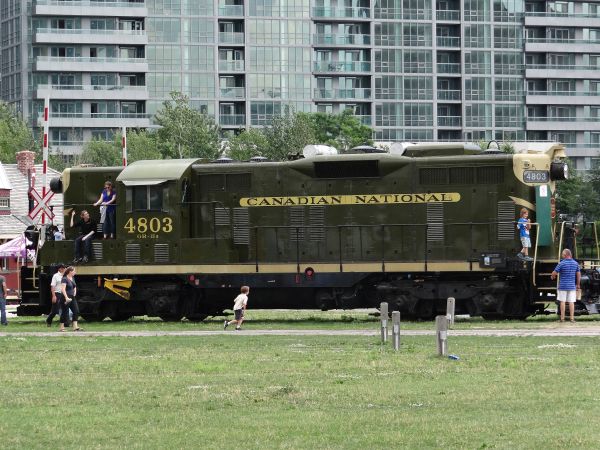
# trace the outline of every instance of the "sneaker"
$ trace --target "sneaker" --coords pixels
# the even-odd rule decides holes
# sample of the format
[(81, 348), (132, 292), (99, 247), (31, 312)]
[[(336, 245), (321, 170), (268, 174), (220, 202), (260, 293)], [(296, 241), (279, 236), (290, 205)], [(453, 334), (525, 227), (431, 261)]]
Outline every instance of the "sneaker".
[(521, 259), (524, 259), (524, 257), (523, 253), (519, 252), (516, 256)]
[(76, 264), (80, 262), (81, 260), (81, 258), (77, 258), (77, 257), (73, 259), (72, 263)]
[(533, 258), (528, 256), (524, 256), (523, 260), (524, 258), (524, 260), (529, 262), (533, 261)]
[(47, 327), (51, 327), (52, 324), (50, 322), (46, 322), (47, 326)]
[(236, 327), (235, 330), (237, 331), (241, 331), (241, 328), (240, 327)]
[(229, 325), (227, 320), (225, 320), (224, 323), (224, 330), (226, 330), (228, 326)]
[(81, 263), (87, 263), (88, 261), (88, 257), (86, 256), (84, 256), (81, 261), (83, 262)]

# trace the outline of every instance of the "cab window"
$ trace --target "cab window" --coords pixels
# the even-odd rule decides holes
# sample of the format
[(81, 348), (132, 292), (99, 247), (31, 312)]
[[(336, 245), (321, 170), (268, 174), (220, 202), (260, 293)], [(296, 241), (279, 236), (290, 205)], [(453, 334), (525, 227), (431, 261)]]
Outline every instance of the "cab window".
[(158, 185), (138, 186), (127, 187), (126, 196), (127, 209), (129, 212), (134, 211), (165, 211), (168, 204), (168, 190), (166, 184), (162, 184)]

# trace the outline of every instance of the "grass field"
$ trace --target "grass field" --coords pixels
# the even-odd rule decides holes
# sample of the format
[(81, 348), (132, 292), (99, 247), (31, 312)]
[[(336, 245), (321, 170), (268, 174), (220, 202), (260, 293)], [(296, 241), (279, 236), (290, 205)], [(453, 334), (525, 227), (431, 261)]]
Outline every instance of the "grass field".
[(330, 449), (403, 448), (599, 448), (600, 432), (595, 424), (600, 413), (597, 376), (600, 371), (600, 338), (532, 338), (450, 337), (450, 352), (461, 356), (458, 361), (435, 357), (434, 337), (403, 337), (401, 352), (395, 353), (390, 346), (381, 347), (376, 337), (304, 336), (250, 336), (235, 332), (225, 335), (205, 337), (66, 338), (58, 333), (41, 338), (24, 335), (0, 338), (0, 431), (2, 448), (239, 448)]

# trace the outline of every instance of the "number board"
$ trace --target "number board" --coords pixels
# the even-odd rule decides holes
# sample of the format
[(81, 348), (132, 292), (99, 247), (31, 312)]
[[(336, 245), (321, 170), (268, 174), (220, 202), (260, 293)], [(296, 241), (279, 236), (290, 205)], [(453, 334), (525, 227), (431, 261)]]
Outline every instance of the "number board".
[(545, 183), (549, 182), (549, 171), (541, 170), (525, 170), (523, 174), (523, 178), (524, 182), (531, 183)]
[(156, 239), (162, 234), (167, 234), (173, 232), (173, 221), (171, 217), (142, 217), (134, 218), (130, 217), (123, 227), (127, 234), (135, 234), (137, 239)]

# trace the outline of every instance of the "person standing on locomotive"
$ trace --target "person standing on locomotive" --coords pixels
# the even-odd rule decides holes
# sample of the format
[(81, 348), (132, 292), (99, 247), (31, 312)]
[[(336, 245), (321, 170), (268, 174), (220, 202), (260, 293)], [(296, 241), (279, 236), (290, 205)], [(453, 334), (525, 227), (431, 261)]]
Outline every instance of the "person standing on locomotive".
[(46, 321), (48, 327), (51, 327), (53, 319), (59, 313), (62, 294), (62, 290), (61, 285), (64, 272), (66, 268), (64, 264), (59, 264), (57, 272), (53, 276), (51, 280), (50, 286), (51, 290), (51, 299), (52, 305), (50, 314), (47, 316)]
[(572, 257), (572, 252), (568, 249), (564, 249), (561, 255), (563, 259), (559, 263), (551, 274), (551, 279), (554, 280), (560, 273), (560, 278), (557, 293), (557, 298), (560, 304), (560, 322), (564, 322), (565, 314), (565, 303), (569, 303), (570, 322), (575, 322), (574, 317), (574, 308), (577, 290), (580, 289), (580, 283), (581, 275), (579, 265)]
[(520, 212), (520, 217), (517, 223), (517, 228), (519, 231), (520, 239), (522, 246), (522, 250), (517, 256), (527, 261), (532, 261), (532, 258), (528, 256), (528, 250), (531, 246), (530, 233), (530, 226), (529, 213), (526, 208), (522, 208)]
[(80, 262), (87, 263), (91, 257), (91, 242), (95, 234), (97, 228), (97, 224), (89, 215), (88, 211), (84, 210), (80, 213), (80, 221), (76, 224), (74, 224), (74, 217), (76, 213), (73, 209), (71, 216), (70, 227), (79, 227), (80, 229), (79, 236), (74, 241), (74, 263)]
[(102, 192), (98, 200), (94, 205), (95, 206), (101, 205), (101, 209), (104, 208), (104, 220), (101, 221), (103, 225), (103, 231), (104, 239), (108, 239), (109, 237), (114, 240), (116, 232), (116, 191), (113, 190), (112, 182), (106, 181)]

